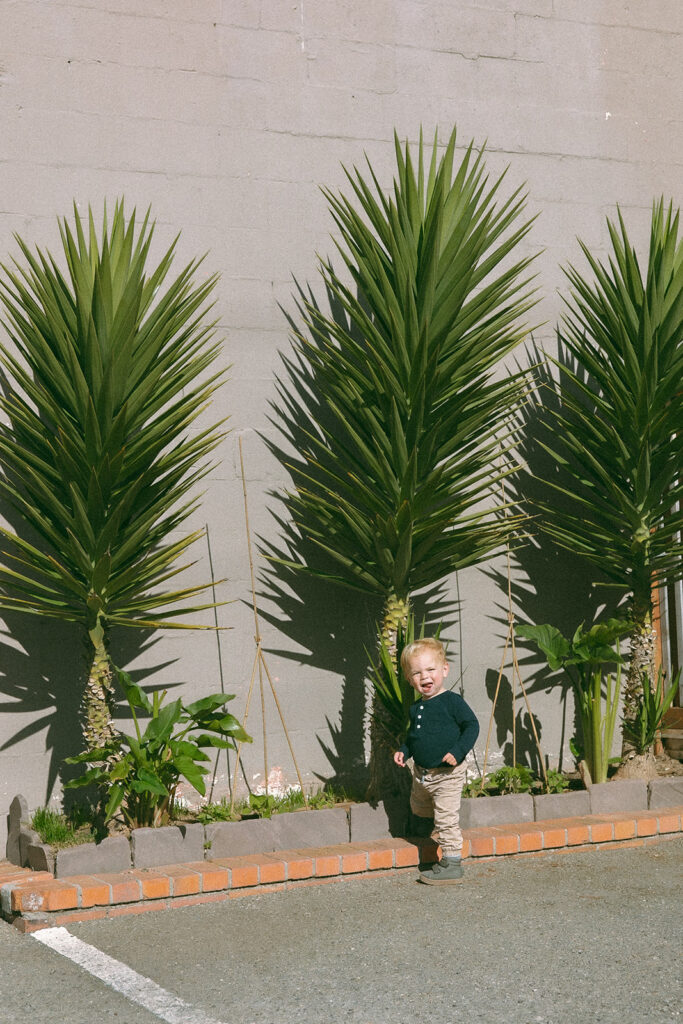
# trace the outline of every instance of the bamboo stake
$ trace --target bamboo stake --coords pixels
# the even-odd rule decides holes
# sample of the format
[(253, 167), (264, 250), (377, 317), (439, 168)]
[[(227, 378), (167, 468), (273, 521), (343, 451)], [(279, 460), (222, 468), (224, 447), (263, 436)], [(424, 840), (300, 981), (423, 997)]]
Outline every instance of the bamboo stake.
[[(258, 647), (256, 654), (252, 670), (251, 678), (247, 696), (244, 715), (242, 723), (245, 731), (248, 718), (250, 705), (256, 673), (258, 661)], [(235, 766), (232, 785), (230, 806), (229, 809), (231, 815), (234, 809), (237, 776), (240, 760), (240, 755), (242, 747), (242, 741), (238, 741), (236, 752)]]
[[(254, 564), (252, 546), (242, 440), (241, 435), (238, 440), (244, 505), (246, 535), (255, 632), (256, 654), (245, 714), (245, 724), (257, 666), (258, 666), (262, 716), (264, 752), (265, 791), (268, 795), (268, 765), (266, 727), (265, 688), (263, 682), (263, 673), (265, 672), (279, 716), (298, 779), (305, 807), (309, 807), (308, 799), (285, 719), (272, 677), (263, 652), (256, 595)], [(232, 811), (234, 799), (234, 786), (231, 804)], [(238, 762), (241, 743), (238, 747)]]
[[(216, 634), (219, 674), (221, 688), (221, 692), (225, 694), (224, 676), (220, 640), (220, 632), (218, 623), (215, 578), (208, 523), (205, 523), (205, 529), (209, 566), (211, 579), (215, 636)], [(213, 798), (213, 794), (217, 775), (220, 756), (220, 750), (217, 750), (212, 776), (211, 785), (209, 792), (209, 803)], [(230, 763), (229, 750), (225, 749), (228, 779), (230, 775)]]
[[(536, 728), (535, 720), (522, 679), (517, 656), (514, 630), (515, 618), (513, 607), (511, 587), (511, 572), (510, 545), (508, 540), (506, 547), (507, 586), (508, 608), (508, 628), (494, 695), (490, 718), (481, 777), (484, 785), (486, 778), (486, 772), (490, 742), (494, 719), (508, 648), (511, 647), (512, 665), (512, 679), (511, 683), (512, 705), (513, 766), (516, 765), (516, 687), (518, 682), (528, 711), (531, 727), (538, 753), (545, 784), (547, 790), (548, 782), (545, 760)], [(505, 483), (502, 477), (501, 482), (502, 505), (505, 505)]]

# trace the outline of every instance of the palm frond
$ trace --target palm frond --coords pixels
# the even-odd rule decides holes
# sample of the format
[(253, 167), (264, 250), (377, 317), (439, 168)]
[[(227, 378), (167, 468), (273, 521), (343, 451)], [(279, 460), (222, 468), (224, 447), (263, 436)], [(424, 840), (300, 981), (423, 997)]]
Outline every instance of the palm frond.
[(459, 567), (478, 563), (502, 545), (519, 520), (496, 515), (497, 484), (510, 469), (500, 452), (512, 446), (511, 420), (526, 388), (523, 375), (494, 376), (502, 361), (529, 331), (523, 319), (535, 301), (527, 272), (533, 256), (515, 260), (511, 256), (530, 229), (531, 221), (519, 224), (525, 201), (521, 189), (502, 199), (503, 177), (488, 181), (483, 155), (470, 144), (457, 167), (455, 131), (441, 153), (436, 139), (430, 153), (420, 140), (416, 157), (395, 138), (397, 173), (392, 192), (385, 193), (369, 165), (369, 175), (347, 170), (351, 196), (324, 191), (338, 230), (337, 246), (346, 271), (342, 277), (327, 260), (319, 263), (331, 311), (325, 313), (312, 295), (301, 294), (294, 334), (294, 357), (284, 359), (288, 379), (281, 379), (274, 420), (299, 457), (287, 462), (295, 488), (285, 496), (289, 513), (308, 550), (320, 553), (305, 560), (281, 553), (285, 563), (375, 593), (404, 595), (433, 583)]
[[(84, 620), (92, 594), (106, 621), (149, 624), (151, 611), (158, 611), (156, 619), (171, 626), (169, 606), (179, 605), (178, 615), (197, 609), (183, 604), (211, 584), (168, 593), (162, 584), (179, 570), (173, 563), (201, 533), (168, 539), (197, 507), (187, 496), (212, 467), (207, 457), (225, 434), (221, 422), (196, 430), (224, 373), (206, 373), (219, 354), (208, 310), (216, 279), (196, 280), (201, 261), (192, 261), (167, 285), (176, 242), (167, 249), (155, 267), (147, 267), (153, 227), (148, 214), (137, 224), (135, 210), (127, 220), (121, 201), (98, 233), (91, 210), (85, 224), (74, 207), (73, 223), (59, 222), (65, 271), (55, 258), (16, 239), (24, 262), (5, 267), (0, 290), (10, 344), (0, 347), (6, 384), (0, 402), (7, 421), (0, 426), (0, 491), (37, 534), (34, 540), (6, 531), (8, 568), (0, 570), (0, 606), (53, 614), (61, 602), (60, 616)], [(20, 570), (9, 568), (13, 557)]]
[(552, 472), (546, 483), (562, 497), (557, 503), (541, 505), (543, 528), (559, 545), (582, 555), (629, 593), (640, 608), (651, 608), (651, 590), (680, 578), (683, 549), (680, 530), (680, 510), (683, 499), (683, 418), (680, 393), (683, 376), (683, 241), (678, 238), (679, 213), (661, 199), (653, 204), (648, 259), (642, 271), (620, 210), (616, 224), (607, 220), (612, 250), (607, 262), (601, 262), (582, 245), (590, 272), (584, 275), (571, 265), (566, 272), (571, 288), (559, 337), (564, 355), (558, 360), (560, 405), (548, 412), (550, 433), (543, 448), (551, 458)]

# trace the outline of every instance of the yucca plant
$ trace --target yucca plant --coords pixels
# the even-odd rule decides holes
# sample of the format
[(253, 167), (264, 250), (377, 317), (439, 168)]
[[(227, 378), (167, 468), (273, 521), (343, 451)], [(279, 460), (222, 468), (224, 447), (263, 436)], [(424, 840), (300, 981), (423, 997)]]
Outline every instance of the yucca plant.
[(197, 505), (189, 492), (211, 467), (205, 458), (223, 436), (220, 425), (195, 426), (222, 377), (207, 372), (218, 353), (213, 324), (207, 317), (215, 277), (194, 283), (200, 261), (193, 261), (162, 291), (173, 257), (175, 242), (152, 269), (146, 270), (153, 229), (148, 213), (137, 231), (135, 213), (126, 221), (123, 202), (117, 203), (110, 223), (106, 211), (99, 240), (91, 211), (85, 226), (75, 208), (73, 225), (60, 221), (64, 271), (53, 257), (16, 238), (26, 263), (3, 268), (0, 291), (10, 343), (0, 346), (5, 382), (0, 404), (6, 418), (0, 426), (0, 494), (12, 504), (32, 531), (2, 529), (5, 550), (0, 572), (0, 607), (83, 624), (90, 652), (89, 674), (82, 704), (83, 733), (88, 748), (104, 747), (113, 740), (111, 663), (109, 653), (109, 628), (116, 625), (150, 628), (187, 626), (172, 617), (198, 610), (194, 600), (209, 584), (168, 590), (168, 583), (183, 567), (176, 562), (200, 534), (195, 531), (180, 537), (178, 530)]
[[(379, 726), (385, 730), (387, 742), (396, 748), (404, 742), (409, 723), (409, 710), (416, 697), (416, 692), (405, 677), (400, 665), (402, 650), (414, 641), (425, 637), (425, 623), (423, 619), (419, 632), (416, 632), (414, 614), (409, 612), (404, 630), (402, 622), (398, 627), (395, 639), (395, 649), (391, 651), (384, 636), (380, 634), (378, 656), (376, 662), (372, 653), (366, 651), (371, 667), (371, 681), (382, 711)], [(431, 635), (438, 639), (442, 627), (438, 627)]]
[[(504, 175), (489, 183), (482, 154), (470, 144), (456, 165), (454, 130), (441, 154), (436, 138), (429, 157), (421, 136), (415, 164), (408, 144), (395, 139), (396, 177), (392, 193), (385, 194), (370, 164), (366, 178), (357, 170), (347, 173), (352, 197), (324, 191), (339, 232), (338, 247), (346, 270), (342, 277), (326, 259), (319, 264), (332, 312), (324, 313), (312, 296), (301, 296), (294, 340), (296, 357), (285, 361), (290, 382), (280, 382), (279, 425), (300, 458), (286, 461), (295, 486), (285, 501), (302, 543), (287, 563), (351, 588), (377, 595), (384, 605), (380, 637), (395, 658), (397, 629), (406, 629), (411, 593), (434, 585), (456, 569), (477, 564), (503, 545), (515, 520), (495, 515), (496, 485), (508, 468), (502, 457), (511, 447), (510, 420), (524, 389), (522, 376), (499, 371), (501, 361), (528, 332), (521, 319), (534, 303), (526, 273), (533, 256), (512, 257), (531, 225), (520, 220), (525, 200), (520, 189), (500, 199)], [(371, 797), (381, 791), (380, 765), (390, 761), (381, 722), (382, 702), (375, 698), (371, 724)]]
[(652, 748), (661, 726), (664, 716), (673, 702), (679, 689), (681, 674), (680, 668), (669, 687), (665, 686), (664, 675), (660, 666), (655, 685), (651, 687), (647, 673), (643, 673), (642, 686), (642, 695), (635, 712), (633, 719), (624, 721), (624, 729), (628, 741), (632, 744), (636, 754), (644, 754)]
[(607, 220), (612, 249), (607, 262), (598, 261), (581, 242), (591, 273), (583, 275), (571, 265), (566, 272), (572, 289), (558, 337), (568, 358), (558, 361), (560, 405), (549, 413), (550, 434), (544, 446), (552, 461), (546, 482), (559, 498), (541, 503), (541, 526), (556, 543), (590, 562), (630, 600), (631, 631), (629, 668), (624, 695), (626, 721), (632, 721), (642, 693), (643, 671), (653, 684), (655, 638), (652, 627), (653, 591), (683, 578), (683, 417), (681, 401), (683, 374), (683, 244), (678, 238), (679, 213), (660, 200), (653, 205), (648, 258), (643, 274), (620, 211), (617, 224)]

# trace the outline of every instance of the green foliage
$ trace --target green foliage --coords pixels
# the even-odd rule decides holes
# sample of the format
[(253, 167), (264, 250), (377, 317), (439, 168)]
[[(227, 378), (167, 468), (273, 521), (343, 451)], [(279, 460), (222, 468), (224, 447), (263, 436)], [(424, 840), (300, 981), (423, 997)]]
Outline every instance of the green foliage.
[(37, 808), (31, 820), (31, 826), (39, 835), (42, 842), (55, 847), (65, 847), (95, 839), (94, 814), (87, 808), (74, 807), (68, 814), (49, 808)]
[(492, 774), (489, 779), (494, 789), (501, 795), (530, 792), (533, 784), (533, 774), (527, 767), (519, 764), (514, 766), (503, 766)]
[[(290, 525), (284, 544), (268, 549), (269, 556), (284, 565), (379, 597), (383, 605), (382, 633), (391, 653), (397, 625), (405, 629), (411, 594), (434, 586), (455, 570), (478, 564), (503, 545), (522, 517), (502, 514), (499, 481), (514, 469), (514, 419), (527, 385), (523, 373), (500, 372), (501, 364), (530, 330), (523, 319), (535, 302), (528, 272), (534, 256), (516, 254), (532, 223), (522, 219), (525, 201), (522, 188), (504, 195), (503, 176), (489, 182), (483, 152), (476, 153), (472, 142), (456, 160), (456, 130), (444, 145), (425, 146), (421, 132), (416, 155), (395, 136), (396, 172), (392, 191), (386, 192), (369, 162), (366, 173), (346, 171), (350, 195), (324, 191), (337, 228), (336, 242), (343, 265), (339, 273), (327, 259), (319, 261), (329, 314), (311, 293), (300, 288), (293, 357), (284, 359), (288, 380), (280, 381), (274, 409), (285, 443), (275, 450), (291, 474), (293, 486), (284, 499)], [(397, 782), (392, 763), (385, 772), (392, 727), (384, 728), (382, 697), (375, 691), (370, 732), (370, 798), (382, 799)]]
[(546, 769), (546, 779), (536, 777), (528, 767), (519, 764), (514, 766), (504, 766), (488, 774), (484, 779), (480, 778), (473, 779), (466, 783), (463, 789), (463, 796), (473, 798), (484, 796), (506, 795), (510, 794), (538, 792), (542, 790), (547, 793), (563, 793), (569, 788), (569, 779), (561, 772), (551, 769)]
[(620, 212), (617, 224), (607, 221), (612, 246), (608, 262), (600, 262), (581, 244), (591, 274), (584, 276), (572, 266), (566, 272), (572, 289), (560, 333), (560, 342), (575, 364), (558, 361), (560, 405), (549, 412), (550, 430), (543, 446), (552, 461), (545, 483), (557, 492), (558, 501), (541, 504), (540, 526), (557, 544), (586, 559), (633, 598), (634, 623), (641, 628), (650, 618), (652, 588), (665, 586), (683, 577), (683, 472), (683, 432), (681, 421), (680, 391), (683, 372), (683, 241), (678, 240), (679, 212), (659, 201), (653, 205), (648, 260), (643, 274)]
[(353, 802), (355, 799), (345, 787), (326, 783), (323, 787), (307, 795), (305, 802), (303, 792), (299, 789), (291, 789), (283, 796), (278, 799), (276, 813), (280, 813), (297, 810), (305, 807), (307, 802), (310, 809), (324, 809), (332, 807), (340, 803)]
[(545, 791), (550, 794), (557, 794), (565, 792), (569, 787), (569, 780), (563, 773), (552, 769), (546, 769)]
[(662, 671), (660, 667), (655, 687), (651, 687), (649, 678), (645, 672), (642, 679), (643, 690), (635, 711), (635, 716), (633, 720), (623, 719), (624, 733), (633, 745), (636, 753), (641, 754), (646, 752), (653, 744), (665, 714), (671, 705), (678, 690), (681, 672), (678, 671), (669, 689), (665, 691)]
[(235, 807), (231, 810), (229, 800), (224, 799), (217, 802), (209, 802), (202, 806), (196, 815), (197, 821), (203, 824), (209, 824), (214, 822), (231, 821), (235, 821), (239, 820), (241, 816), (239, 807)]
[[(410, 612), (405, 629), (398, 623), (396, 634), (395, 654), (380, 631), (379, 650), (379, 660), (374, 662), (370, 653), (366, 651), (371, 664), (371, 682), (385, 713), (382, 717), (382, 725), (389, 733), (389, 741), (394, 747), (403, 743), (409, 722), (409, 711), (416, 695), (414, 689), (405, 677), (401, 668), (401, 656), (404, 648), (416, 640), (425, 637), (425, 624), (424, 619), (416, 637), (414, 615)], [(439, 639), (441, 629), (440, 625), (432, 635)]]
[(255, 813), (262, 817), (269, 817), (276, 813), (283, 813), (305, 809), (307, 800), (308, 807), (313, 810), (329, 808), (341, 803), (354, 802), (355, 798), (344, 788), (328, 784), (313, 793), (307, 795), (305, 800), (301, 789), (291, 789), (283, 795), (268, 794), (268, 799), (263, 795), (251, 794), (249, 798), (235, 804), (231, 813), (229, 800), (224, 799), (218, 803), (204, 805), (197, 815), (197, 820), (203, 823), (237, 820), (246, 814)]
[(488, 791), (488, 777), (486, 778), (477, 778), (469, 781), (463, 786), (462, 796), (466, 798), (474, 798), (480, 796), (494, 795)]
[[(76, 757), (68, 758), (67, 764), (86, 763), (90, 766), (80, 778), (68, 782), (66, 786), (72, 788), (94, 784), (107, 787), (108, 799), (103, 811), (105, 820), (109, 822), (119, 811), (125, 823), (131, 827), (158, 826), (166, 823), (173, 815), (175, 793), (182, 777), (202, 795), (206, 792), (204, 777), (207, 773), (208, 749), (235, 749), (235, 741), (246, 742), (252, 741), (235, 717), (224, 709), (233, 695), (216, 693), (184, 706), (180, 699), (164, 704), (167, 691), (151, 693), (152, 700), (125, 672), (117, 669), (117, 675), (130, 709), (135, 728), (135, 736), (119, 733), (109, 745), (99, 749), (91, 749)], [(138, 712), (151, 716), (143, 734), (139, 723)]]
[(37, 831), (43, 843), (52, 844), (72, 845), (76, 841), (73, 827), (64, 814), (49, 808), (38, 808), (31, 819), (31, 827)]
[(329, 316), (302, 294), (299, 310), (302, 322), (295, 335), (296, 359), (285, 360), (292, 387), (281, 386), (277, 413), (285, 436), (300, 456), (297, 462), (282, 454), (296, 486), (285, 499), (294, 524), (309, 546), (280, 561), (354, 588), (403, 601), (414, 590), (432, 585), (455, 569), (480, 562), (504, 542), (511, 524), (495, 514), (496, 484), (507, 470), (499, 456), (510, 444), (509, 422), (525, 386), (520, 376), (495, 374), (496, 368), (527, 333), (520, 319), (534, 303), (524, 276), (533, 257), (514, 258), (513, 253), (531, 225), (517, 223), (525, 205), (520, 189), (502, 199), (502, 177), (489, 185), (482, 155), (469, 146), (456, 167), (454, 131), (440, 157), (436, 139), (430, 158), (420, 138), (416, 165), (409, 147), (395, 141), (397, 173), (392, 194), (386, 195), (370, 165), (367, 176), (347, 172), (352, 198), (324, 191), (338, 229), (345, 274), (339, 276), (328, 261), (319, 265), (332, 310)]
[[(618, 641), (631, 630), (631, 622), (624, 620), (610, 619), (605, 623), (596, 623), (587, 630), (581, 623), (570, 640), (551, 625), (516, 625), (516, 635), (534, 642), (545, 655), (551, 670), (565, 669), (572, 680), (582, 728), (585, 759), (593, 782), (607, 781), (607, 774), (616, 721), (621, 684), (622, 657), (618, 649)], [(605, 671), (605, 665), (616, 664), (615, 682), (610, 673)]]
[(206, 458), (224, 435), (219, 425), (196, 427), (223, 375), (208, 372), (220, 349), (212, 340), (215, 325), (206, 319), (215, 277), (194, 284), (200, 261), (189, 263), (169, 285), (164, 284), (172, 262), (175, 242), (154, 268), (146, 269), (154, 229), (147, 214), (138, 231), (134, 212), (126, 224), (122, 202), (118, 202), (110, 223), (105, 213), (99, 240), (91, 211), (85, 226), (75, 208), (73, 228), (64, 219), (60, 224), (63, 253), (60, 261), (16, 238), (27, 266), (3, 267), (0, 292), (10, 344), (0, 345), (0, 360), (8, 382), (0, 395), (0, 462), (0, 495), (16, 508), (35, 533), (32, 537), (0, 527), (10, 551), (0, 569), (0, 606), (5, 608), (84, 624), (108, 679), (107, 630), (110, 625), (182, 627), (174, 616), (199, 610), (195, 599), (210, 583), (169, 590), (168, 582), (185, 567), (176, 563), (201, 532), (180, 536), (180, 526), (198, 505), (189, 494), (211, 467)]
[(534, 785), (534, 775), (528, 767), (519, 764), (514, 766), (504, 766), (487, 775), (485, 779), (480, 778), (469, 781), (463, 789), (463, 795), (469, 797), (503, 795), (522, 793), (530, 793)]
[(268, 793), (262, 794), (250, 794), (249, 799), (249, 805), (250, 809), (263, 818), (270, 818), (278, 803), (278, 798), (272, 794)]

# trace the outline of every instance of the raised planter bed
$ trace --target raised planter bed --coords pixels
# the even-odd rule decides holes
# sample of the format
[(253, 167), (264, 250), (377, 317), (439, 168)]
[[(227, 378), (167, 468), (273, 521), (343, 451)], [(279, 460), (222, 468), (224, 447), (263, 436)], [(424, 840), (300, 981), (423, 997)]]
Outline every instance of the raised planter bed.
[[(112, 836), (98, 843), (93, 842), (56, 849), (41, 842), (37, 833), (29, 826), (30, 816), (26, 800), (18, 795), (11, 804), (7, 850), (7, 859), (19, 866), (51, 872), (57, 879), (82, 874), (119, 872), (134, 868), (149, 868), (238, 855), (337, 845), (368, 838), (371, 831), (375, 839), (389, 836), (386, 814), (379, 808), (374, 810), (368, 805), (345, 805), (313, 811), (296, 811), (278, 814), (269, 819), (248, 819), (236, 822), (218, 822), (205, 825), (192, 823), (153, 828), (134, 829), (130, 836)], [(351, 806), (365, 808), (354, 815), (353, 829)]]
[[(36, 832), (30, 828), (27, 800), (17, 795), (10, 806), (7, 858), (14, 864), (49, 871), (59, 879), (82, 874), (119, 872), (134, 868), (150, 868), (226, 857), (329, 846), (389, 838), (390, 834), (388, 818), (382, 806), (374, 807), (367, 803), (346, 804), (314, 811), (299, 810), (263, 818), (203, 825), (194, 823), (134, 830), (131, 836), (112, 836), (100, 842), (55, 849), (41, 842)], [(659, 778), (648, 784), (639, 780), (618, 780), (591, 786), (590, 790), (535, 796), (524, 794), (464, 799), (461, 808), (461, 826), (466, 829), (598, 814), (666, 808), (683, 804), (683, 777)]]

